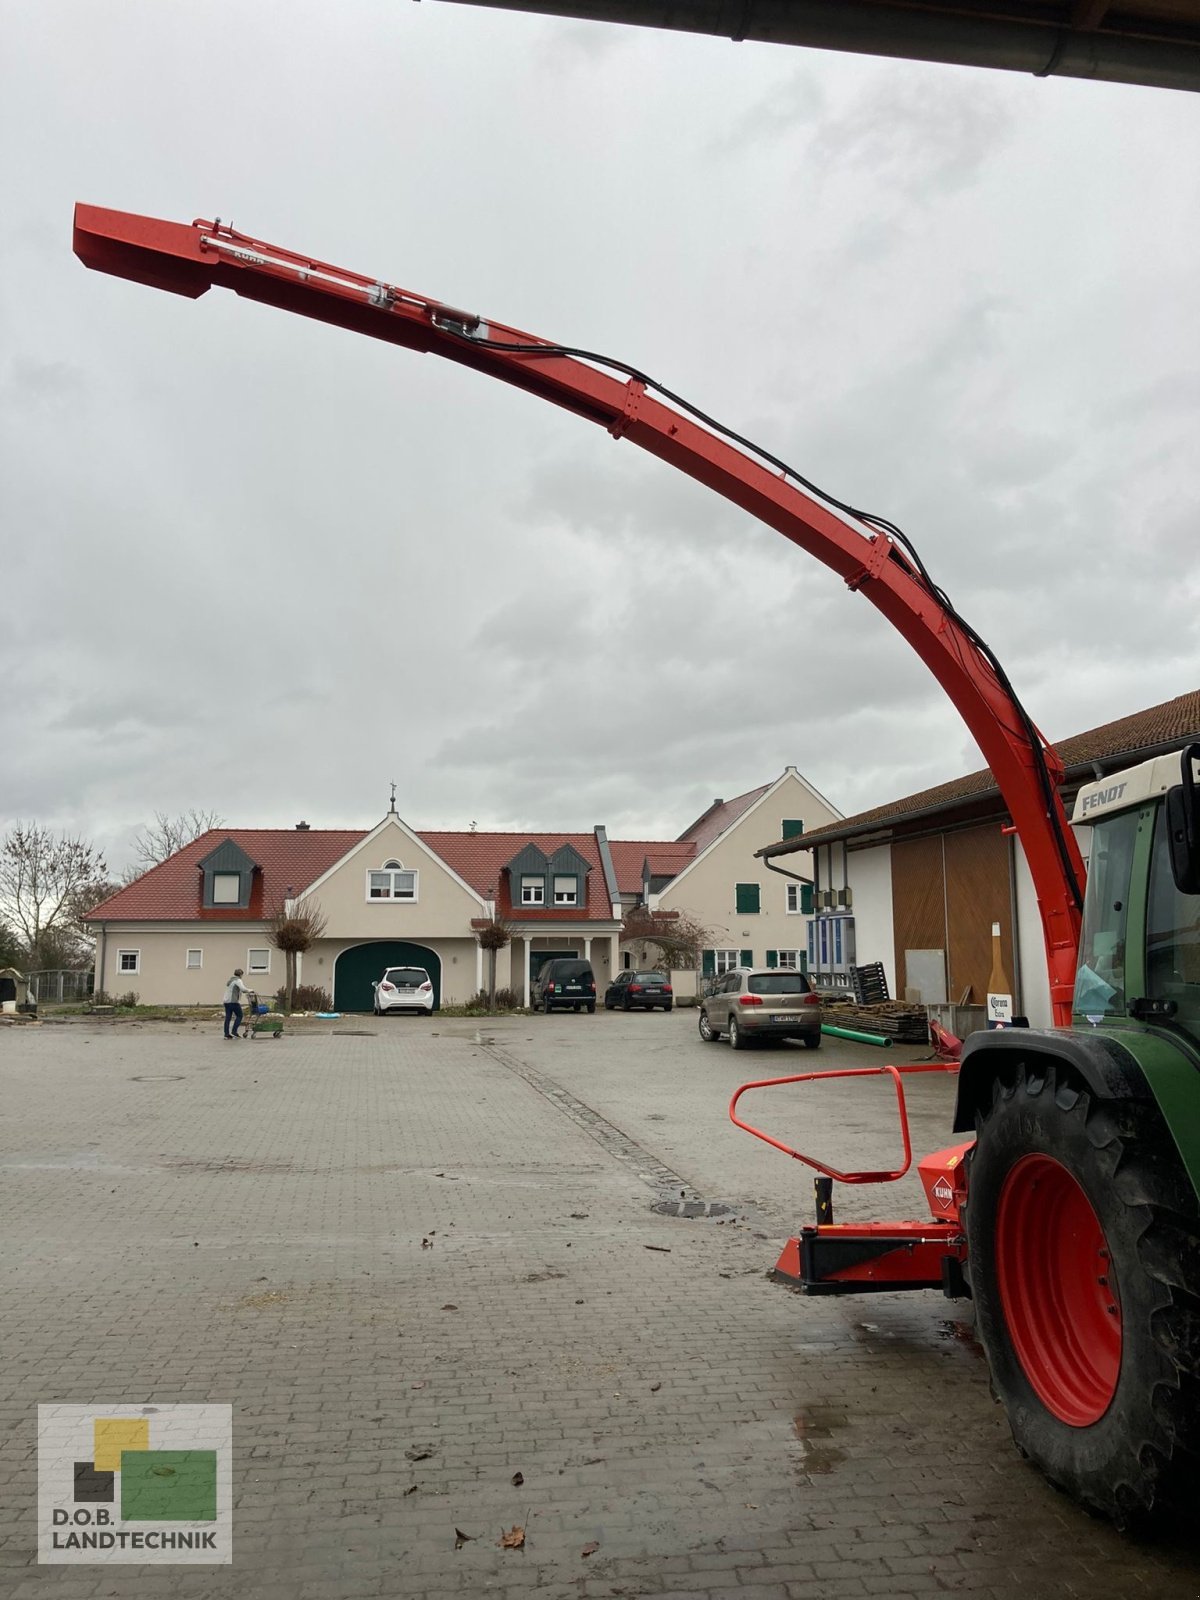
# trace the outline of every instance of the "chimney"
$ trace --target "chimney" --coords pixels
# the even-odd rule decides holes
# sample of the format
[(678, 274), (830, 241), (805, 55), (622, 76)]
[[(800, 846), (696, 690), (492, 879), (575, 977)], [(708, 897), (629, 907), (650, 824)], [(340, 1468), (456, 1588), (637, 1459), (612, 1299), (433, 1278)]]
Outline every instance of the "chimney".
[(296, 831), (309, 831), (310, 827), (308, 822), (302, 820), (296, 824)]

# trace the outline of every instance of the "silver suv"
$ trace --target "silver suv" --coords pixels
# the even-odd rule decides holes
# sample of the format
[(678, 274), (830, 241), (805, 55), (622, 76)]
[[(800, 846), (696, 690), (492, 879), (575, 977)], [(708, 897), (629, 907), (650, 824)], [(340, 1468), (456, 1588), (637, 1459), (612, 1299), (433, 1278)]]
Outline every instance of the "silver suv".
[(817, 1049), (821, 1043), (822, 1007), (805, 973), (789, 968), (737, 968), (725, 974), (702, 1002), (699, 1017), (699, 1034), (705, 1042), (717, 1042), (725, 1033), (733, 1050), (745, 1048), (754, 1040), (802, 1039), (808, 1049)]

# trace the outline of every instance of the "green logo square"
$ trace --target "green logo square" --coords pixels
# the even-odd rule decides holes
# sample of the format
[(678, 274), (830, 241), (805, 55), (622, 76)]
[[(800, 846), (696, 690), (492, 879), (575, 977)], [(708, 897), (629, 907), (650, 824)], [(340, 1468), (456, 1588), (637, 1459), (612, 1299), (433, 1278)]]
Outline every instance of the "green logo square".
[(121, 1518), (126, 1521), (158, 1522), (167, 1521), (215, 1521), (217, 1516), (216, 1499), (216, 1477), (217, 1455), (216, 1450), (150, 1451), (124, 1450), (121, 1455)]

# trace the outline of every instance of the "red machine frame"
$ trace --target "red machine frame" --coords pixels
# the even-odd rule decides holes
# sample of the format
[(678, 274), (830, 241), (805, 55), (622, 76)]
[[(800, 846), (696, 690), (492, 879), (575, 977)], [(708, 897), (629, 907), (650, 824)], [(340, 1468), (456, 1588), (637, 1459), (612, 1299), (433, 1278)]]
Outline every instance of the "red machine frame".
[[(1082, 861), (1058, 794), (1063, 767), (1040, 734), (1031, 742), (1028, 720), (992, 665), (903, 549), (884, 532), (860, 529), (790, 481), (680, 411), (652, 397), (639, 376), (622, 382), (542, 338), (477, 317), (431, 298), (276, 247), (204, 219), (182, 224), (80, 204), (75, 209), (73, 244), (77, 256), (92, 268), (195, 299), (215, 285), (255, 300), (417, 351), (438, 355), (512, 385), (605, 427), (617, 439), (626, 438), (699, 481), (769, 525), (842, 577), (851, 590), (862, 592), (917, 652), (954, 703), (992, 770), (1023, 844), (1036, 891), (1046, 944), (1052, 1006), (1056, 1025), (1069, 1024), (1080, 923)], [(1053, 784), (1049, 795), (1039, 776), (1047, 769)]]
[[(473, 315), (434, 299), (263, 242), (202, 218), (186, 225), (81, 204), (75, 210), (73, 249), (86, 266), (194, 299), (218, 285), (254, 300), (423, 353), (435, 354), (527, 391), (631, 441), (725, 497), (815, 557), (873, 604), (917, 652), (955, 705), (991, 768), (1022, 842), (1036, 891), (1044, 933), (1055, 1024), (1070, 1023), (1084, 879), (1082, 860), (1058, 793), (1064, 772), (1056, 754), (1028, 719), (994, 659), (883, 521), (823, 503), (777, 464), (755, 459), (716, 428), (649, 394), (650, 379), (628, 367)], [(967, 1250), (958, 1215), (965, 1188), (965, 1144), (935, 1153), (919, 1164), (934, 1221), (838, 1225), (832, 1217), (832, 1178), (853, 1183), (893, 1181), (909, 1169), (912, 1156), (900, 1073), (913, 1069), (888, 1067), (897, 1088), (905, 1162), (899, 1171), (844, 1174), (798, 1153), (735, 1117), (738, 1098), (767, 1081), (742, 1086), (729, 1109), (736, 1124), (817, 1169), (817, 1222), (787, 1244), (775, 1274), (814, 1293), (940, 1287), (950, 1294), (963, 1293), (961, 1266)], [(768, 1080), (775, 1084), (860, 1073), (844, 1072)]]

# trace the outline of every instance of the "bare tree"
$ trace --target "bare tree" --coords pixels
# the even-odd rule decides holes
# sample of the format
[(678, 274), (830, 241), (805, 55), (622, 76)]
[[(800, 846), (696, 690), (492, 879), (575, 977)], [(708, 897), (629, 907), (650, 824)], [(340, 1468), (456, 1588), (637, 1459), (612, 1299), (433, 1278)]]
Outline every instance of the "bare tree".
[(61, 946), (66, 935), (81, 933), (80, 910), (96, 903), (108, 886), (106, 863), (92, 845), (76, 836), (58, 835), (36, 823), (18, 822), (0, 845), (0, 912), (23, 943), (31, 970), (42, 966), (44, 947)]
[(317, 903), (302, 900), (294, 903), (291, 910), (281, 907), (268, 922), (267, 931), (271, 943), (285, 954), (286, 1011), (292, 1010), (296, 981), (296, 956), (311, 948), (325, 930), (327, 918)]
[(655, 911), (639, 905), (626, 913), (620, 938), (621, 944), (640, 943), (657, 949), (656, 965), (669, 969), (692, 969), (698, 964), (701, 951), (713, 943), (713, 933), (687, 912)]
[(134, 840), (135, 863), (127, 870), (126, 881), (131, 881), (168, 858), (205, 832), (224, 825), (224, 820), (218, 813), (194, 808), (173, 818), (162, 812), (156, 812), (154, 822), (144, 827)]
[(487, 951), (489, 963), (488, 984), (488, 998), (489, 1010), (495, 1010), (496, 978), (496, 962), (497, 952), (509, 944), (513, 931), (511, 925), (498, 915), (493, 915), (491, 919), (476, 928), (477, 937), (481, 948)]

